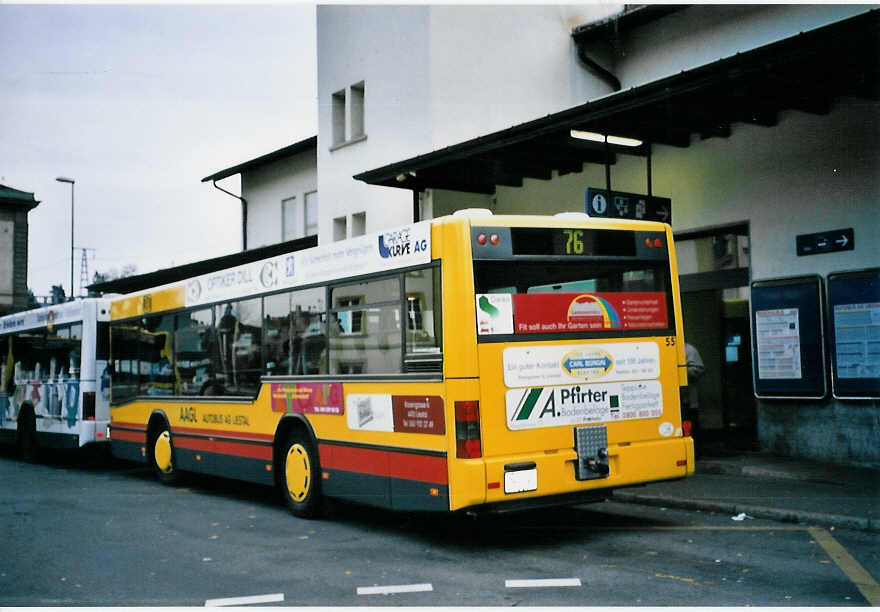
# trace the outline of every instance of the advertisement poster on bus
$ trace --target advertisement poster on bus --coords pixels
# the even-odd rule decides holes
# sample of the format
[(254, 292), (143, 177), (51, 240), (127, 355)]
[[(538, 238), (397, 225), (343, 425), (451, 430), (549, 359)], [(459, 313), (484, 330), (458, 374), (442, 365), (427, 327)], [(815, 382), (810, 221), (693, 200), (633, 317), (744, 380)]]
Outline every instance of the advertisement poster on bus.
[(185, 306), (206, 304), (242, 296), (306, 285), (311, 283), (429, 263), (431, 259), (430, 222), (422, 222), (353, 238), (342, 243), (332, 243), (245, 264), (226, 270), (203, 275), (186, 282)]
[(556, 387), (539, 387), (509, 390), (506, 394), (507, 427), (516, 430), (628, 420), (656, 418), (663, 414), (661, 385), (659, 381), (644, 381)]
[(628, 380), (649, 380), (658, 378), (660, 374), (660, 361), (658, 345), (653, 342), (621, 343), (592, 345), (514, 346), (505, 348), (503, 352), (504, 382), (508, 388), (538, 385), (570, 384), (574, 382), (604, 382)]
[(344, 411), (342, 383), (271, 383), (271, 406), (273, 412), (278, 412), (304, 414), (323, 414), (342, 415)]
[(664, 329), (669, 327), (666, 295), (662, 292), (604, 292), (591, 294), (573, 293), (544, 293), (482, 294), (477, 296), (478, 331), (479, 335), (506, 334), (532, 334), (570, 332), (587, 332), (619, 330), (641, 330)]

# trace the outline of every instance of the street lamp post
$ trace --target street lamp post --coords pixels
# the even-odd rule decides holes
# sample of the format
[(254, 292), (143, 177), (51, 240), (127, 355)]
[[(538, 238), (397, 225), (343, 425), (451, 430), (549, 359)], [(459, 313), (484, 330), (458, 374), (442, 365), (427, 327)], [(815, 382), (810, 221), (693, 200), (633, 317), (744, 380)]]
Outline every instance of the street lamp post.
[(74, 179), (65, 177), (57, 177), (56, 181), (64, 183), (69, 183), (71, 188), (71, 237), (70, 278), (70, 286), (71, 290), (70, 299), (74, 299), (74, 295), (75, 291), (74, 286), (74, 186), (75, 182)]

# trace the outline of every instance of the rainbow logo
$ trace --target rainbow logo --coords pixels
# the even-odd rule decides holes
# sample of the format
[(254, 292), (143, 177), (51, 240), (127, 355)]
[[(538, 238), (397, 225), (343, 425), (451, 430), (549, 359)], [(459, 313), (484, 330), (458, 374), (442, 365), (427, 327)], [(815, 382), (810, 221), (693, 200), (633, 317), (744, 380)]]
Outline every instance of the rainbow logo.
[(574, 298), (569, 306), (567, 314), (568, 321), (576, 321), (579, 319), (590, 319), (600, 317), (602, 318), (603, 328), (609, 329), (621, 327), (619, 316), (612, 305), (604, 299), (600, 297), (588, 294), (581, 294)]

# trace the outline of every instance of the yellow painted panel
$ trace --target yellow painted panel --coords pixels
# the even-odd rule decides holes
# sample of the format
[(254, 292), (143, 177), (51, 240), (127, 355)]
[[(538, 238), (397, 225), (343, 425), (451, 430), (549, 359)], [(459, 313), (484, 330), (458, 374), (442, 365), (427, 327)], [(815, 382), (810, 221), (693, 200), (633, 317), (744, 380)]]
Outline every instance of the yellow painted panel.
[(183, 285), (171, 287), (129, 297), (124, 296), (113, 301), (110, 308), (111, 320), (118, 320), (155, 313), (182, 308), (185, 306), (185, 289)]

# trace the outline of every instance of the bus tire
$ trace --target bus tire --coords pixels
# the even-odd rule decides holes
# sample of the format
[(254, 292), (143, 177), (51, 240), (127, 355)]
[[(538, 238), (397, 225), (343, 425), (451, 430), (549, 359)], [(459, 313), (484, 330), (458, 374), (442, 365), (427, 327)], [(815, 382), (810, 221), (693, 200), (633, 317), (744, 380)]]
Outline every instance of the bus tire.
[(27, 462), (32, 463), (37, 462), (39, 455), (39, 442), (36, 430), (36, 420), (32, 409), (26, 409), (19, 412), (17, 428), (16, 444), (18, 455), (21, 459)]
[(180, 475), (175, 466), (175, 454), (169, 426), (163, 423), (160, 427), (156, 428), (150, 438), (148, 446), (150, 464), (153, 472), (159, 481), (165, 484), (171, 485), (175, 484), (179, 481)]
[(295, 516), (302, 518), (315, 518), (324, 513), (320, 487), (320, 466), (314, 444), (310, 436), (302, 430), (295, 429), (290, 432), (282, 449), (281, 458), (282, 472), (280, 482), (281, 492), (288, 507)]

